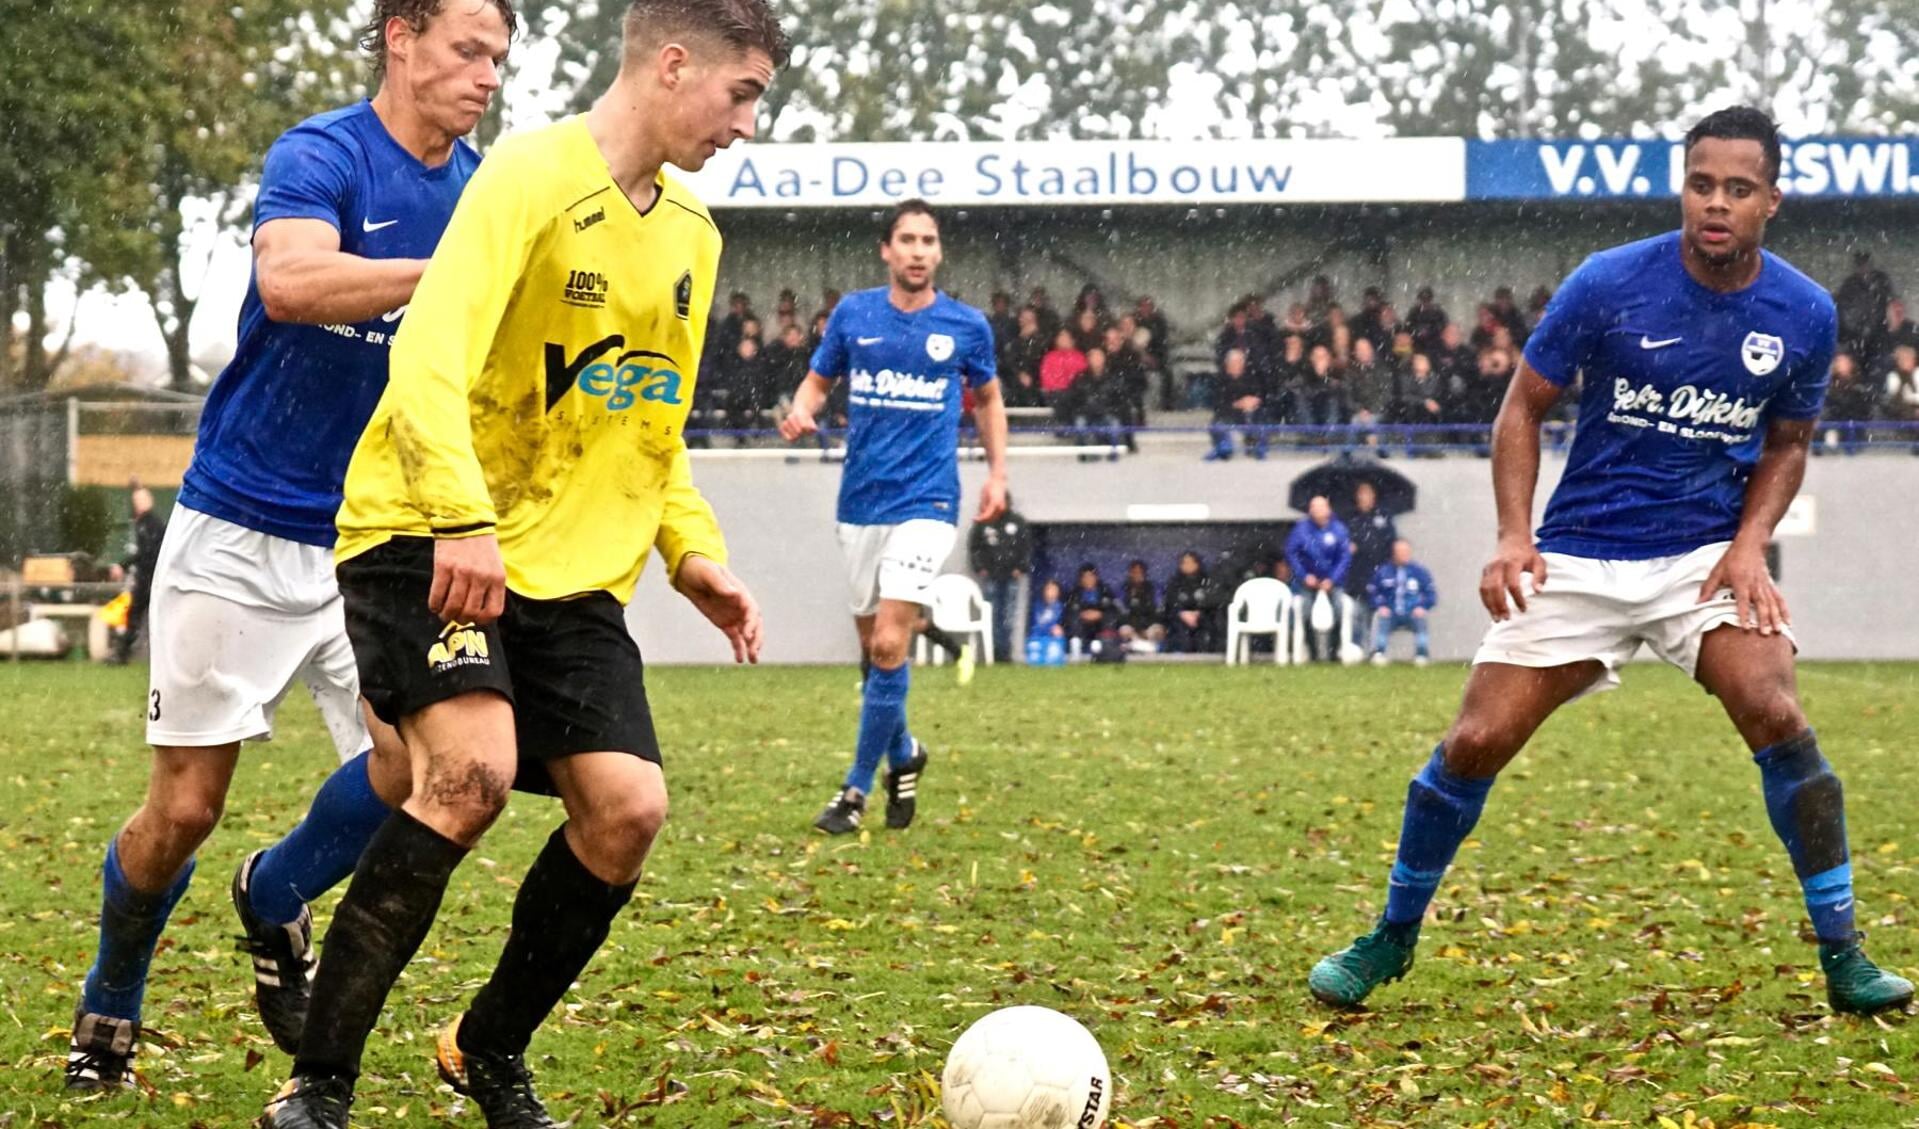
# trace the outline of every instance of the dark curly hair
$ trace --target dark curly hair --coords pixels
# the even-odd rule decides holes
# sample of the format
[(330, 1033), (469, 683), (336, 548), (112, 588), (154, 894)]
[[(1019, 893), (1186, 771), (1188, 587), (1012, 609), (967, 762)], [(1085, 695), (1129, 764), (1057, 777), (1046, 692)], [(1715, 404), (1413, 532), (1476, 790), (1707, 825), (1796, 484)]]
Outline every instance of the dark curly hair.
[[(401, 18), (417, 33), (424, 30), (430, 20), (442, 10), (447, 0), (376, 0), (371, 18), (359, 29), (358, 42), (361, 49), (371, 55), (376, 76), (384, 75), (387, 61), (386, 24), (392, 19)], [(519, 17), (512, 0), (487, 0), (500, 12), (507, 29), (509, 41), (516, 36), (519, 26)]]
[(1772, 118), (1762, 110), (1752, 106), (1741, 105), (1729, 107), (1711, 113), (1694, 125), (1685, 136), (1685, 151), (1688, 155), (1695, 144), (1705, 138), (1755, 141), (1762, 146), (1769, 181), (1776, 183), (1782, 163), (1782, 150), (1777, 128)]

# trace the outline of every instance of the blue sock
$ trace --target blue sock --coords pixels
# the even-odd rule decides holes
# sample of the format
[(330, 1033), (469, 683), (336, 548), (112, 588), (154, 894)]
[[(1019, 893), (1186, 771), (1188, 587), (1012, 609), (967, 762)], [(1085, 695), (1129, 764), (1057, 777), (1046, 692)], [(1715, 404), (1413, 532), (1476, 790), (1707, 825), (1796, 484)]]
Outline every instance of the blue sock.
[(256, 862), (247, 887), (252, 911), (269, 924), (288, 924), (297, 919), (304, 905), (351, 875), (366, 845), (391, 812), (374, 789), (369, 776), (370, 753), (365, 751), (338, 767), (317, 792), (304, 819)]
[(1455, 775), (1444, 767), (1444, 745), (1440, 745), (1409, 786), (1396, 857), (1390, 876), (1385, 919), (1386, 923), (1416, 930), (1459, 846), (1476, 825), (1495, 778), (1468, 778)]
[(865, 683), (855, 761), (843, 784), (870, 796), (881, 759), (886, 756), (904, 729), (905, 707), (910, 679), (909, 668), (905, 664), (889, 670), (874, 666)]
[(1824, 942), (1850, 943), (1854, 936), (1853, 900), (1841, 783), (1819, 750), (1815, 733), (1809, 729), (1798, 736), (1755, 752), (1754, 759), (1761, 771), (1763, 792), (1770, 821), (1792, 860), (1816, 935)]
[(905, 710), (903, 705), (901, 711), (901, 723), (897, 735), (887, 751), (888, 762), (892, 770), (897, 771), (901, 770), (913, 759), (915, 742), (905, 721)]
[(168, 890), (147, 894), (131, 887), (119, 862), (116, 837), (109, 845), (102, 868), (103, 890), (98, 951), (84, 983), (82, 1005), (85, 1011), (121, 1019), (139, 1020), (149, 966), (158, 940), (172, 910), (186, 890), (196, 863), (191, 858)]

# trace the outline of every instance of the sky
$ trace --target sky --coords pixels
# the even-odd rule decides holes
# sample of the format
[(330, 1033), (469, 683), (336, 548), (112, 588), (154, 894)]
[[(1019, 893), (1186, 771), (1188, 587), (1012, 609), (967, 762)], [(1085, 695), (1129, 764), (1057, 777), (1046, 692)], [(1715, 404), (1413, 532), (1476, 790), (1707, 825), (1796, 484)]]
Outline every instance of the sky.
[[(192, 238), (182, 273), (200, 302), (190, 333), (194, 358), (219, 363), (232, 353), (237, 318), (250, 276), (250, 255), (244, 231), (220, 231), (212, 221), (211, 208), (186, 208)], [(1723, 51), (1706, 45), (1739, 41), (1739, 12), (1765, 2), (1770, 18), (1782, 31), (1807, 26), (1818, 18), (1816, 0), (1687, 0), (1689, 41), (1645, 36), (1645, 27), (1660, 24), (1651, 0), (1626, 0), (1619, 21), (1599, 30), (1601, 47), (1618, 51), (1623, 63), (1662, 51), (1674, 65), (1688, 60), (1670, 57), (1678, 51)], [(141, 376), (150, 382), (164, 380), (164, 347), (149, 304), (142, 294), (112, 294), (98, 288), (76, 299), (72, 286), (58, 283), (48, 295), (53, 344), (66, 335), (68, 310), (77, 320), (76, 341), (136, 357)], [(1223, 81), (1215, 71), (1184, 63), (1175, 67), (1168, 101), (1139, 124), (1144, 134), (1172, 138), (1250, 136), (1251, 125), (1226, 118), (1217, 99)], [(551, 41), (531, 40), (517, 49), (504, 94), (508, 130), (531, 128), (552, 121), (564, 111), (564, 98), (550, 83), (556, 49)], [(1376, 111), (1366, 104), (1349, 104), (1330, 83), (1309, 97), (1309, 109), (1337, 135), (1364, 139), (1387, 135)], [(1019, 107), (1048, 98), (1043, 78), (1035, 76), (1022, 83), (1001, 85), (1006, 98), (999, 117), (1014, 127), (1024, 119)], [(1787, 133), (1817, 132), (1824, 126), (1819, 107), (1788, 102), (1774, 106)], [(1218, 61), (1218, 70), (1234, 71), (1231, 58)]]

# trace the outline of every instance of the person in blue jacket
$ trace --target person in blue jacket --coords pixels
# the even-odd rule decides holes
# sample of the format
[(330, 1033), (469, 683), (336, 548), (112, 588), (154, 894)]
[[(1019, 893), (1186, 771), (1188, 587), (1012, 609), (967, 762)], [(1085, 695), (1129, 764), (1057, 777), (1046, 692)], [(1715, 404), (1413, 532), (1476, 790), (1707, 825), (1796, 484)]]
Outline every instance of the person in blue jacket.
[[(1284, 554), (1294, 573), (1293, 586), (1296, 615), (1310, 616), (1312, 605), (1322, 591), (1332, 602), (1336, 615), (1340, 615), (1339, 591), (1352, 564), (1353, 549), (1348, 528), (1335, 517), (1327, 497), (1315, 496), (1310, 501), (1308, 509), (1309, 520), (1295, 524), (1288, 538)], [(1336, 621), (1334, 630), (1322, 638), (1322, 633), (1308, 630), (1307, 636), (1316, 661), (1333, 661), (1338, 659), (1338, 647), (1328, 641), (1344, 638), (1345, 624)]]
[(1372, 650), (1372, 663), (1383, 666), (1389, 662), (1388, 650), (1391, 633), (1403, 630), (1412, 631), (1415, 643), (1415, 665), (1424, 666), (1429, 662), (1429, 615), (1438, 598), (1430, 570), (1413, 560), (1411, 542), (1402, 538), (1393, 541), (1390, 560), (1377, 568), (1367, 586), (1367, 594), (1374, 611)]

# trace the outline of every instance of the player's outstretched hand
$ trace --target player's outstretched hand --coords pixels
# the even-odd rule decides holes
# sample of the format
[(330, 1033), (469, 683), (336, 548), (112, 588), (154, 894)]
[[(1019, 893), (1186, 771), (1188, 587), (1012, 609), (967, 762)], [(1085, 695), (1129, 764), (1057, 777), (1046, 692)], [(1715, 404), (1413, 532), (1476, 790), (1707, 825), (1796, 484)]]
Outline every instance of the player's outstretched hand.
[(682, 561), (675, 583), (677, 588), (707, 619), (724, 633), (733, 647), (736, 663), (757, 663), (761, 647), (762, 625), (760, 609), (747, 587), (725, 567), (706, 557), (691, 554)]
[(1746, 631), (1757, 631), (1762, 635), (1771, 635), (1790, 625), (1789, 614), (1784, 597), (1773, 581), (1765, 563), (1763, 549), (1746, 547), (1735, 542), (1718, 561), (1702, 585), (1698, 600), (1702, 604), (1715, 599), (1721, 591), (1731, 589), (1740, 625)]
[(781, 437), (789, 442), (817, 432), (817, 423), (812, 414), (796, 403), (778, 425)]
[(1508, 539), (1502, 538), (1493, 556), (1482, 571), (1479, 593), (1483, 604), (1495, 622), (1507, 620), (1515, 609), (1521, 613), (1526, 612), (1528, 593), (1522, 578), (1529, 574), (1532, 578), (1531, 591), (1536, 592), (1545, 586), (1547, 578), (1547, 565), (1529, 536)]
[(975, 522), (990, 522), (1000, 517), (1006, 510), (1007, 485), (1004, 481), (989, 476), (980, 493), (979, 507), (974, 518)]
[(503, 614), (506, 587), (504, 566), (496, 536), (488, 535), (436, 540), (434, 551), (434, 571), (429, 593), (429, 609), (447, 622), (488, 624)]

